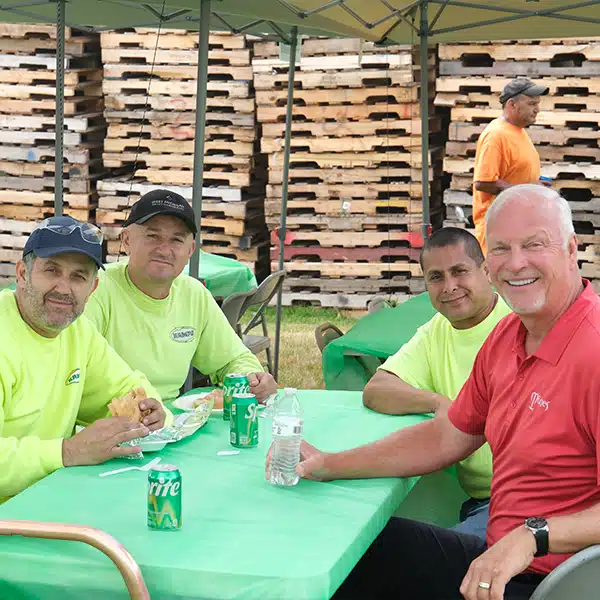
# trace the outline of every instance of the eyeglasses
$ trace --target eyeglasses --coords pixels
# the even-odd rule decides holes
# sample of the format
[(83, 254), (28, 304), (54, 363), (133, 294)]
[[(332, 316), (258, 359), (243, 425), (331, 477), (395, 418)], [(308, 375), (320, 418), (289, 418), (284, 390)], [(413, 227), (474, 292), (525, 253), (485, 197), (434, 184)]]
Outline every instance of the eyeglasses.
[(51, 223), (51, 219), (45, 219), (35, 230), (41, 230), (46, 229), (59, 235), (67, 236), (77, 229), (79, 229), (83, 240), (92, 244), (102, 244), (103, 240), (103, 235), (100, 229), (94, 225), (86, 223), (76, 223), (65, 225)]

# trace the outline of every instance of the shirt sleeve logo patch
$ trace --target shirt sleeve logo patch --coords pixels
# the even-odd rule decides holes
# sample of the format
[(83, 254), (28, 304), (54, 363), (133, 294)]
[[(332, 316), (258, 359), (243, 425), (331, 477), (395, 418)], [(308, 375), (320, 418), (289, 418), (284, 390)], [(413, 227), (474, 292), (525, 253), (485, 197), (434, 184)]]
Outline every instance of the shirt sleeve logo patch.
[(186, 343), (192, 341), (195, 337), (195, 328), (191, 327), (180, 327), (172, 330), (170, 334), (171, 339), (176, 342), (182, 343)]
[(65, 385), (68, 386), (75, 383), (79, 383), (80, 381), (81, 372), (79, 368), (76, 368), (70, 373), (65, 382)]

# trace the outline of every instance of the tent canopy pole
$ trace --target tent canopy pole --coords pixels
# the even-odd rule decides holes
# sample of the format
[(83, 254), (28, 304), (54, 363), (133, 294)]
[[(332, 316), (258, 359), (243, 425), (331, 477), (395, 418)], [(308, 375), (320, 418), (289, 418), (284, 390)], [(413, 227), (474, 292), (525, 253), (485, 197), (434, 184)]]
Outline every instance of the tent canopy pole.
[(65, 0), (57, 0), (57, 15), (56, 30), (57, 34), (56, 51), (56, 86), (55, 129), (55, 181), (54, 210), (55, 216), (62, 216), (64, 203), (63, 196), (63, 167), (64, 145), (64, 107), (65, 91), (64, 87), (65, 73), (65, 31), (66, 11)]
[(420, 7), (420, 76), (421, 134), (422, 166), (422, 234), (424, 241), (429, 237), (431, 230), (430, 203), (429, 188), (429, 86), (428, 53), (428, 43), (429, 39), (428, 32), (428, 0), (422, 0)]
[[(278, 232), (279, 246), (279, 256), (278, 269), (282, 270), (284, 266), (284, 258), (286, 231), (288, 187), (293, 108), (295, 73), (296, 55), (298, 39), (298, 27), (293, 27), (291, 33), (290, 55), (289, 59), (288, 82), (284, 147), (284, 152), (282, 178), (282, 194), (280, 227)], [(282, 300), (283, 286), (281, 286), (277, 294), (276, 317), (274, 348), (274, 371), (273, 375), (277, 380), (279, 364), (279, 358)]]
[(207, 89), (209, 40), (210, 32), (209, 28), (211, 11), (211, 0), (201, 0), (201, 14), (199, 32), (197, 86), (194, 151), (193, 188), (192, 205), (197, 223), (196, 246), (190, 262), (189, 274), (197, 280), (199, 276), (199, 266), (201, 235), (200, 227), (201, 223), (204, 162)]

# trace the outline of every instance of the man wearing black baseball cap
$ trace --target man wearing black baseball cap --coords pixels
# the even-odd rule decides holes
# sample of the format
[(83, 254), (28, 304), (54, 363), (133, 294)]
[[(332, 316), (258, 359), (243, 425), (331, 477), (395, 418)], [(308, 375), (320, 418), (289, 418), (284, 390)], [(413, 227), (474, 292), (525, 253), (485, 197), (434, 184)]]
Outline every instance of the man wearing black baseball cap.
[(530, 79), (523, 77), (517, 77), (506, 84), (500, 96), (500, 102), (503, 108), (502, 116), (494, 120), (486, 126), (477, 143), (473, 181), (473, 218), (475, 225), (475, 234), (486, 255), (487, 249), (485, 234), (485, 215), (495, 196), (503, 190), (515, 185), (527, 183), (540, 183), (540, 158), (525, 129), (535, 123), (540, 104), (540, 96), (548, 94), (548, 87), (536, 84)]
[[(79, 318), (90, 295), (96, 287), (98, 269), (102, 267), (102, 234), (95, 226), (80, 222), (70, 217), (55, 217), (46, 220), (33, 231), (24, 248), (23, 259), (16, 266), (17, 283), (15, 292), (7, 290), (0, 293), (0, 441), (0, 503), (57, 469), (68, 466), (98, 464), (111, 458), (138, 452), (138, 447), (120, 447), (121, 443), (141, 437), (163, 425), (167, 414), (146, 377), (138, 372), (133, 372), (85, 317)], [(108, 404), (114, 398), (139, 387), (143, 387), (149, 398), (140, 403), (140, 409), (150, 411), (142, 423), (121, 417), (109, 418)], [(76, 421), (91, 424), (81, 432), (72, 436)]]
[(129, 365), (144, 372), (165, 400), (176, 398), (187, 377), (190, 365), (209, 376), (214, 384), (220, 384), (228, 373), (240, 373), (248, 376), (252, 392), (261, 402), (277, 390), (277, 385), (270, 373), (265, 373), (260, 363), (235, 333), (210, 293), (201, 282), (182, 273), (195, 248), (196, 220), (191, 206), (181, 195), (166, 189), (157, 189), (144, 195), (133, 205), (122, 234), (122, 242), (129, 259), (111, 264), (101, 276), (99, 286), (87, 306), (86, 315)]

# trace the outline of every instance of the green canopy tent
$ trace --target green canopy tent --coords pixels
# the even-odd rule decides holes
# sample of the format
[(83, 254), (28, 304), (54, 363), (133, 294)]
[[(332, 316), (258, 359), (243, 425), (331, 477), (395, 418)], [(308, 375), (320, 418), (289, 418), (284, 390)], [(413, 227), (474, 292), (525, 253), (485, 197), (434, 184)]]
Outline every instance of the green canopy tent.
[[(411, 44), (418, 38), (421, 50), (421, 75), (423, 236), (428, 236), (430, 227), (429, 192), (429, 123), (426, 117), (428, 109), (427, 43), (491, 40), (589, 37), (598, 34), (600, 22), (600, 0), (416, 0), (409, 2), (401, 0), (284, 0), (62, 0), (24, 0), (0, 6), (0, 20), (8, 22), (57, 22), (57, 87), (56, 132), (63, 132), (64, 25), (92, 31), (130, 27), (170, 27), (199, 30), (198, 73), (193, 199), (194, 210), (200, 216), (202, 196), (208, 43), (209, 29), (275, 35), (294, 49), (297, 43), (298, 33), (360, 38), (377, 42)], [(285, 135), (279, 265), (283, 267), (283, 259), (292, 110), (295, 51), (290, 53), (290, 75)], [(62, 213), (62, 135), (57, 135), (55, 201), (56, 214)], [(281, 292), (278, 297), (275, 342), (275, 376), (278, 368)], [(197, 278), (199, 252), (192, 259), (190, 273)]]

